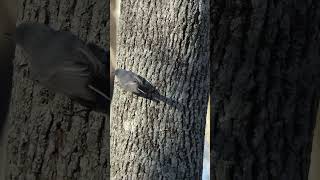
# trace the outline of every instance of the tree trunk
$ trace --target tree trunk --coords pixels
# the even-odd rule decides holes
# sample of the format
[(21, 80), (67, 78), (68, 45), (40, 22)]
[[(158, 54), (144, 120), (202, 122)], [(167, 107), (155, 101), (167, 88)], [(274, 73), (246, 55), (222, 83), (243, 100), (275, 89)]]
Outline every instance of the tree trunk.
[(320, 10), (320, 1), (286, 0), (275, 1), (269, 0), (243, 1), (214, 1), (211, 7), (212, 23), (212, 55), (211, 78), (212, 101), (211, 112), (213, 120), (212, 125), (213, 136), (211, 148), (212, 160), (211, 173), (214, 180), (265, 180), (269, 179), (276, 180), (307, 180), (310, 161), (310, 155), (314, 125), (319, 97), (319, 58), (320, 38), (319, 34)]
[(117, 67), (130, 70), (145, 78), (155, 86), (166, 99), (166, 101), (158, 103), (136, 96), (115, 86), (112, 104), (111, 123), (111, 179), (171, 179), (175, 180), (182, 179), (200, 179), (202, 171), (205, 124), (209, 87), (208, 60), (209, 56), (207, 26), (209, 22), (209, 12), (208, 1), (201, 0), (197, 1), (189, 0), (179, 2), (163, 0), (146, 1), (122, 0), (119, 24), (117, 59)]
[[(40, 85), (30, 80), (28, 68), (21, 68), (20, 65), (26, 62), (25, 57), (26, 54), (19, 48), (17, 48), (14, 63), (13, 85), (12, 96), (9, 115), (9, 125), (7, 173), (6, 179), (24, 179), (37, 180), (48, 179), (57, 180), (62, 179), (89, 180), (107, 179), (109, 175), (109, 118), (94, 112), (84, 112), (71, 115), (73, 113), (84, 108), (78, 104), (72, 102), (66, 96), (49, 91)], [(56, 29), (69, 30), (85, 41), (92, 42), (105, 49), (109, 47), (109, 1), (89, 0), (84, 1), (48, 0), (34, 0), (32, 1), (22, 0), (18, 2), (18, 15), (17, 24), (26, 21), (45, 23)]]
[(12, 61), (14, 57), (15, 47), (13, 40), (6, 39), (3, 35), (6, 33), (10, 33), (14, 32), (15, 27), (16, 15), (16, 0), (0, 0), (0, 88), (0, 147), (0, 180), (5, 180), (4, 174), (5, 174), (6, 151), (7, 128), (6, 125), (7, 125), (6, 121), (9, 108), (10, 100), (10, 96), (12, 85), (12, 75), (13, 65)]
[(0, 40), (0, 74), (0, 82), (1, 86), (0, 91), (0, 180), (5, 179), (4, 177), (4, 173), (5, 173), (4, 169), (6, 158), (6, 149), (7, 129), (7, 125), (6, 121), (9, 109), (10, 100), (10, 96), (12, 85), (12, 75), (13, 65), (12, 61), (14, 57), (14, 53), (15, 47), (14, 42), (4, 41), (5, 40)]
[(314, 131), (313, 143), (312, 147), (311, 160), (309, 173), (308, 178), (308, 180), (318, 180), (320, 176), (320, 170), (319, 172), (320, 162), (320, 107), (319, 105), (318, 110), (316, 124)]
[[(112, 73), (114, 72), (114, 68), (116, 65), (116, 60), (117, 38), (118, 40), (117, 33), (118, 25), (119, 21), (120, 11), (120, 6), (121, 0), (111, 0), (110, 3), (110, 73)], [(114, 80), (114, 76), (111, 75), (110, 78), (111, 83), (110, 84), (110, 89), (113, 90)]]

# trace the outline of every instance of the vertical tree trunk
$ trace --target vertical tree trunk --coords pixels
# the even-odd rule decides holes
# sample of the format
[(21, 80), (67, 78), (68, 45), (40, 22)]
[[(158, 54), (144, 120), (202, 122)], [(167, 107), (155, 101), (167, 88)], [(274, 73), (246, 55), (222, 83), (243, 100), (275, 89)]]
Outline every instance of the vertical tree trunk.
[(5, 180), (4, 176), (5, 172), (6, 153), (7, 125), (6, 121), (9, 108), (10, 100), (10, 96), (12, 85), (12, 75), (13, 65), (12, 61), (14, 57), (15, 47), (13, 40), (6, 39), (3, 35), (6, 33), (10, 33), (14, 32), (15, 27), (16, 15), (16, 0), (0, 0), (0, 180)]
[(316, 125), (314, 131), (313, 141), (311, 157), (310, 169), (309, 173), (308, 180), (318, 180), (320, 176), (320, 170), (319, 172), (320, 162), (320, 107), (319, 105), (318, 109)]
[(189, 0), (179, 2), (175, 1), (159, 0), (147, 1), (121, 0), (121, 12), (119, 24), (119, 35), (117, 55), (117, 66), (135, 72), (148, 80), (167, 98), (166, 102), (156, 103), (124, 91), (115, 85), (112, 104), (111, 123), (111, 179), (119, 179), (201, 179), (205, 124), (209, 89), (208, 58), (208, 37), (207, 26), (209, 22), (209, 1), (201, 0), (197, 1)]
[(111, 0), (110, 3), (110, 91), (111, 93), (109, 94), (113, 94), (114, 78), (114, 70), (116, 65), (116, 61), (117, 39), (118, 39), (117, 32), (119, 20), (120, 12), (120, 6), (121, 0)]
[(212, 159), (212, 175), (214, 180), (244, 179), (249, 180), (307, 180), (313, 131), (319, 97), (319, 58), (320, 38), (319, 34), (320, 16), (320, 1), (284, 0), (275, 1), (271, 0), (264, 0), (250, 1), (242, 0), (240, 1), (213, 1), (211, 14), (213, 25), (212, 29), (213, 41), (212, 48), (213, 52), (212, 57), (213, 61), (211, 69), (212, 101), (211, 111), (213, 120)]
[[(17, 48), (14, 64), (13, 86), (9, 117), (9, 125), (7, 173), (7, 179), (26, 179), (35, 180), (50, 179), (54, 180), (65, 179), (100, 180), (109, 178), (109, 124), (108, 117), (92, 112), (75, 113), (72, 117), (72, 113), (82, 108), (79, 104), (71, 102), (69, 98), (59, 94), (55, 94), (34, 82), (29, 79), (29, 70), (20, 67), (25, 61), (25, 53), (19, 48)], [(25, 21), (33, 21), (47, 24), (56, 29), (69, 30), (78, 35), (81, 39), (95, 43), (105, 49), (109, 47), (109, 1), (87, 0), (83, 1), (51, 0), (34, 0), (32, 1), (22, 0), (18, 2), (18, 24)]]
[(10, 41), (6, 41), (2, 39), (0, 42), (0, 82), (1, 86), (0, 91), (0, 180), (5, 179), (4, 177), (5, 169), (4, 169), (6, 158), (6, 154), (7, 128), (7, 121), (6, 121), (8, 114), (10, 101), (10, 97), (12, 85), (12, 75), (13, 65), (12, 61), (14, 57), (14, 53), (15, 47), (14, 42)]

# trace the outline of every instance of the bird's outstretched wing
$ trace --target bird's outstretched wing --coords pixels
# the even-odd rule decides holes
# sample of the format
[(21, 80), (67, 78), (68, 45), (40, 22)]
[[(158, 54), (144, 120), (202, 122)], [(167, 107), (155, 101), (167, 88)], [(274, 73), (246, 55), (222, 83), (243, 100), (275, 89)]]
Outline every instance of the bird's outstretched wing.
[[(109, 101), (111, 100), (110, 96), (107, 93), (106, 87), (107, 89), (106, 72), (105, 67), (92, 53), (89, 49), (82, 47), (80, 47), (76, 50), (80, 51), (78, 52), (83, 55), (84, 58), (85, 56), (85, 61), (87, 64), (88, 69), (90, 72), (90, 80), (88, 83), (88, 87), (89, 89), (105, 98)], [(93, 79), (95, 78), (105, 80), (105, 82), (98, 82)]]
[(95, 98), (92, 92), (87, 87), (89, 83), (90, 77), (90, 73), (87, 67), (86, 67), (82, 65), (78, 65), (72, 64), (74, 65), (67, 65), (63, 66), (63, 65), (56, 68), (54, 72), (48, 80), (49, 81), (42, 82), (49, 88), (54, 90), (54, 91), (63, 93), (68, 95), (72, 97), (78, 97), (89, 101), (93, 101)]
[(107, 68), (109, 68), (110, 60), (110, 53), (108, 49), (104, 49), (100, 47), (95, 44), (91, 43), (87, 43), (89, 44), (86, 44), (88, 48), (96, 57), (99, 61), (105, 65), (107, 65)]
[[(84, 61), (81, 62), (87, 64), (90, 68), (92, 75), (97, 75), (101, 74), (102, 76), (104, 66), (103, 65), (92, 53), (88, 48), (83, 47), (79, 47), (76, 52), (76, 54), (78, 53), (84, 57)], [(82, 59), (81, 57), (80, 59)]]

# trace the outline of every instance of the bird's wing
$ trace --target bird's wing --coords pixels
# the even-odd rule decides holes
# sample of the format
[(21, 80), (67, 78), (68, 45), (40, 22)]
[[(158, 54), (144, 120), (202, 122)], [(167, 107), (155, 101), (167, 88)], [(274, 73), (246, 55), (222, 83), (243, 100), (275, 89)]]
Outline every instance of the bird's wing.
[(140, 92), (144, 94), (148, 94), (147, 92), (148, 88), (144, 85), (146, 85), (144, 80), (139, 77), (140, 76), (134, 75), (134, 78), (137, 83), (138, 81), (138, 89)]
[(138, 87), (138, 91), (141, 93), (146, 94), (148, 94), (142, 90), (142, 89)]
[(73, 64), (62, 64), (62, 65), (56, 68), (54, 72), (50, 77), (47, 82), (44, 82), (45, 84), (55, 91), (63, 93), (73, 97), (84, 98), (82, 99), (93, 101), (95, 98), (91, 91), (89, 90), (87, 86), (90, 80), (90, 73), (87, 67), (83, 65)]
[(132, 74), (133, 77), (136, 82), (140, 85), (144, 84), (143, 83), (143, 80), (136, 75), (134, 74)]
[(87, 67), (73, 66), (75, 67), (66, 67), (62, 68), (60, 72), (56, 74), (55, 78), (61, 78), (61, 82), (62, 80), (64, 84), (59, 83), (65, 87), (67, 87), (70, 89), (70, 93), (77, 95), (78, 93), (78, 97), (82, 97), (84, 99), (93, 99), (94, 96), (92, 92), (98, 94), (104, 98), (109, 101), (111, 101), (111, 99), (106, 93), (104, 89), (105, 88), (99, 89), (102, 87), (96, 86), (96, 84), (92, 80), (92, 76)]
[(123, 85), (129, 87), (137, 86), (139, 85), (135, 82), (133, 81), (130, 81), (123, 83)]
[(84, 47), (79, 47), (76, 52), (77, 55), (79, 51), (79, 54), (83, 55), (84, 58), (85, 56), (85, 61), (82, 62), (88, 64), (91, 69), (93, 74), (102, 74), (104, 72), (102, 68), (104, 67), (103, 65), (89, 49)]
[[(98, 76), (103, 78), (101, 79), (105, 79), (106, 75), (105, 67), (92, 53), (89, 49), (85, 49), (81, 47), (77, 50), (85, 57), (86, 57), (90, 67), (91, 67), (93, 72), (91, 72), (91, 79), (96, 77)], [(95, 86), (94, 83), (90, 83), (92, 84), (88, 84), (88, 88), (100, 95), (106, 99), (110, 101), (111, 99), (106, 93), (98, 88), (100, 86)], [(104, 82), (102, 83), (106, 83), (108, 82)]]
[(110, 53), (108, 49), (104, 49), (100, 47), (93, 43), (90, 43), (86, 44), (87, 47), (93, 54), (101, 63), (109, 66), (109, 58)]
[[(142, 84), (140, 84), (135, 81), (129, 81), (124, 84), (124, 85), (128, 87), (131, 87), (131, 89), (135, 89), (136, 88), (140, 93), (144, 94), (148, 94), (146, 92), (142, 90), (141, 85)], [(133, 88), (134, 86), (135, 88)]]

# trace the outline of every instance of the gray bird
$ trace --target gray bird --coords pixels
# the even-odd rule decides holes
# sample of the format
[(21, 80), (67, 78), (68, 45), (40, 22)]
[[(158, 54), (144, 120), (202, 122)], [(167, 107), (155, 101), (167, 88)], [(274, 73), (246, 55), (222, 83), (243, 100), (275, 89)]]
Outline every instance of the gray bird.
[(24, 23), (17, 26), (15, 35), (17, 45), (23, 48), (30, 57), (30, 65), (31, 77), (47, 88), (66, 95), (84, 105), (99, 111), (107, 111), (110, 103), (109, 87), (107, 75), (107, 67), (100, 61), (96, 57), (85, 44), (84, 42), (70, 32), (62, 31), (57, 31), (43, 24), (33, 23)]
[(158, 91), (146, 80), (140, 76), (136, 74), (131, 71), (122, 69), (116, 69), (114, 73), (118, 80), (118, 84), (121, 88), (125, 90), (133, 93), (139, 96), (146, 98), (151, 99), (157, 102), (159, 102), (161, 97)]

